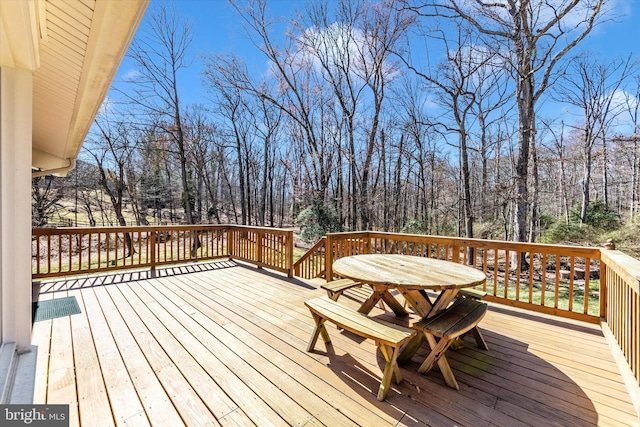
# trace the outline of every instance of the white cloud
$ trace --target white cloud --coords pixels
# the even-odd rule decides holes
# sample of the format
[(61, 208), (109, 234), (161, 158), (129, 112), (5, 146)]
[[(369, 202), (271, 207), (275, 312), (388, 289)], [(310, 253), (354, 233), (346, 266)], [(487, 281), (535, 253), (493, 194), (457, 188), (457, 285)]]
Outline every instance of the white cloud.
[(104, 99), (98, 112), (98, 116), (104, 116), (109, 114), (115, 109), (116, 105), (114, 101), (107, 95)]
[(131, 82), (137, 80), (140, 75), (140, 74), (137, 70), (133, 69), (129, 69), (123, 74), (122, 79), (127, 82)]
[[(379, 60), (372, 55), (376, 54), (374, 46), (375, 41), (372, 35), (365, 34), (362, 30), (336, 22), (325, 28), (310, 27), (300, 36), (299, 44), (301, 60), (313, 66), (315, 70), (320, 71), (322, 67), (322, 61), (331, 68), (338, 73), (342, 71), (342, 66), (355, 76), (363, 79), (372, 74), (375, 62)], [(386, 60), (383, 63), (383, 72), (388, 80), (396, 77), (398, 73), (397, 67), (390, 61)]]

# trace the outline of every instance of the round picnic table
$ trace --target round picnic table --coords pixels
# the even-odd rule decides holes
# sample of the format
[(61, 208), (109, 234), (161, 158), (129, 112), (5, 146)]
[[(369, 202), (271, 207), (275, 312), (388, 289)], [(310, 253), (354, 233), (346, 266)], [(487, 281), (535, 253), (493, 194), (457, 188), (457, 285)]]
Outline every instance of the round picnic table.
[[(363, 254), (340, 258), (333, 263), (332, 268), (334, 273), (340, 276), (365, 283), (371, 286), (374, 292), (363, 304), (358, 311), (368, 314), (381, 298), (397, 315), (408, 315), (404, 308), (390, 293), (390, 289), (396, 289), (401, 293), (412, 308), (422, 317), (430, 317), (448, 306), (450, 302), (454, 299), (460, 288), (477, 286), (485, 282), (486, 277), (483, 272), (471, 267), (448, 261), (418, 256), (395, 254)], [(436, 300), (432, 303), (426, 291), (440, 291)]]
[[(474, 268), (457, 263), (425, 257), (397, 254), (363, 254), (340, 258), (332, 264), (333, 272), (340, 276), (368, 284), (373, 289), (373, 293), (362, 305), (358, 311), (367, 315), (381, 299), (399, 316), (409, 315), (405, 309), (389, 291), (396, 288), (420, 317), (425, 318), (431, 317), (448, 307), (461, 288), (476, 286), (485, 283), (486, 277), (484, 273)], [(405, 346), (398, 358), (398, 364), (406, 363), (411, 359), (421, 344), (423, 335), (419, 334)], [(440, 291), (435, 301), (430, 300), (427, 290)], [(438, 365), (445, 369), (446, 360), (442, 358)]]

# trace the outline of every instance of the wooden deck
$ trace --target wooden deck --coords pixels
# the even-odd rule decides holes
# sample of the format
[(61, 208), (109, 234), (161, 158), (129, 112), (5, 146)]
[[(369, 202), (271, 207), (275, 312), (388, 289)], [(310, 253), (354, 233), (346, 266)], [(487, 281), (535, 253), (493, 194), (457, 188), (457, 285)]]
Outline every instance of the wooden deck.
[[(617, 366), (598, 326), (491, 305), (480, 326), (491, 350), (478, 350), (469, 336), (466, 348), (446, 353), (461, 390), (448, 389), (437, 369), (420, 376), (416, 371), (428, 351), (425, 343), (410, 364), (401, 367), (404, 382), (391, 390), (385, 402), (375, 400), (384, 361), (373, 343), (328, 326), (334, 345), (328, 352), (321, 341), (313, 354), (305, 351), (314, 323), (302, 301), (325, 293), (317, 284), (227, 261), (158, 271), (158, 278), (149, 278), (147, 272), (42, 282), (40, 300), (75, 296), (83, 313), (33, 323), (33, 344), (38, 347), (38, 363), (34, 403), (70, 403), (71, 425), (96, 426), (120, 425), (195, 426), (217, 425), (438, 426), (627, 426), (640, 424)], [(356, 308), (361, 304), (365, 289), (347, 291), (338, 301)], [(417, 319), (397, 318), (377, 307), (370, 313), (404, 325)]]

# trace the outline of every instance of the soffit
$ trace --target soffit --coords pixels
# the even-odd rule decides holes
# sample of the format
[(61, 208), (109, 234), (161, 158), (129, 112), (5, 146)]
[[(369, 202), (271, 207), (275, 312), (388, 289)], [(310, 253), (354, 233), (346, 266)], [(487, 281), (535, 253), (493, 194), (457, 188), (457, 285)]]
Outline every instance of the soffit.
[(65, 167), (77, 156), (92, 123), (101, 105), (146, 8), (149, 0), (38, 0), (39, 26), (39, 66), (34, 70), (33, 91), (33, 168), (46, 170)]

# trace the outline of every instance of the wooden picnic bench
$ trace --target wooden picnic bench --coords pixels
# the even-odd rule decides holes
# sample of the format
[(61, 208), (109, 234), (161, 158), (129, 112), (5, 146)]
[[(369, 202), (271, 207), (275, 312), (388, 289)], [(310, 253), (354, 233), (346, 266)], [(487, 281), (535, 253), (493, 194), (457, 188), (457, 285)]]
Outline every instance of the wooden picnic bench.
[(377, 396), (378, 401), (384, 400), (388, 393), (392, 379), (397, 385), (403, 380), (397, 363), (397, 358), (400, 348), (417, 334), (415, 330), (396, 325), (373, 318), (344, 306), (329, 298), (324, 296), (305, 301), (305, 305), (309, 308), (316, 325), (308, 346), (307, 351), (311, 352), (315, 347), (319, 334), (327, 346), (332, 342), (324, 323), (329, 321), (346, 330), (362, 337), (374, 340), (385, 359), (386, 363)]
[[(362, 287), (363, 283), (355, 281), (351, 279), (338, 279), (336, 280), (329, 281), (322, 285), (321, 284), (321, 288), (326, 290), (329, 298), (335, 301), (337, 301), (344, 291), (356, 287)], [(378, 303), (380, 308), (384, 309), (383, 301), (381, 299)]]
[(474, 288), (463, 288), (458, 291), (458, 295), (461, 296), (468, 298), (472, 298), (478, 300), (482, 300), (487, 294), (487, 292)]
[(350, 279), (339, 279), (337, 280), (329, 281), (322, 285), (321, 284), (321, 288), (326, 290), (328, 297), (334, 301), (337, 301), (341, 294), (346, 290), (350, 289), (354, 287), (360, 287), (362, 284), (359, 282), (354, 281)]
[[(487, 292), (474, 288), (464, 288), (459, 290), (458, 295), (465, 298), (469, 298), (477, 300), (482, 300), (487, 294)], [(473, 334), (475, 340), (478, 347), (484, 350), (488, 350), (489, 348), (481, 332), (477, 326), (472, 329), (469, 332)]]
[(445, 357), (445, 352), (457, 337), (475, 328), (487, 312), (487, 304), (471, 298), (459, 298), (454, 301), (453, 305), (432, 317), (426, 318), (412, 326), (424, 334), (432, 350), (417, 371), (422, 374), (428, 372), (436, 362), (446, 382), (451, 388), (459, 389), (457, 382)]

